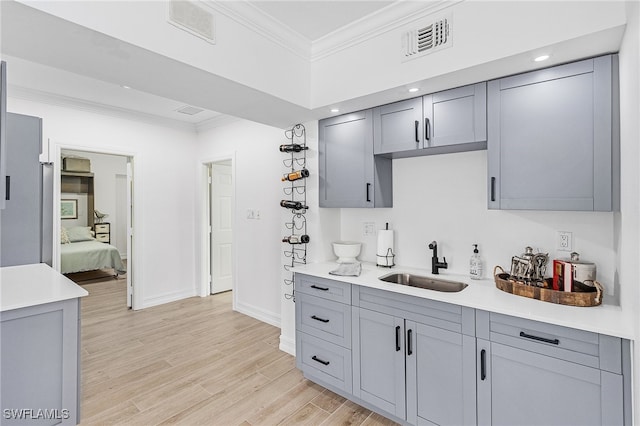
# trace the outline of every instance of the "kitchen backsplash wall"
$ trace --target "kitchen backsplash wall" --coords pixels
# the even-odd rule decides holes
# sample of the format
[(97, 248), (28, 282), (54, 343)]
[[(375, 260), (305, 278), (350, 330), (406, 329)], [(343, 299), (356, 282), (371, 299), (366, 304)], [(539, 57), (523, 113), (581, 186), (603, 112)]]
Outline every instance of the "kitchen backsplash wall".
[[(556, 231), (570, 231), (573, 237), (573, 250), (579, 252), (582, 259), (596, 262), (598, 278), (606, 288), (607, 295), (613, 295), (616, 258), (614, 236), (614, 212), (499, 211), (487, 209), (486, 183), (487, 175), (486, 151), (470, 152), (393, 160), (393, 177), (394, 207), (386, 209), (341, 209), (341, 239), (364, 242), (360, 260), (375, 262), (376, 236), (363, 237), (364, 222), (374, 222), (377, 230), (384, 228), (386, 221), (395, 232), (396, 264), (412, 267), (430, 268), (431, 251), (427, 244), (434, 240), (438, 241), (438, 257), (445, 257), (450, 267), (442, 274), (453, 273), (468, 274), (470, 257), (473, 250), (472, 244), (477, 243), (484, 262), (484, 276), (490, 278), (494, 265), (500, 265), (508, 271), (512, 256), (523, 252), (528, 245), (542, 252), (549, 253), (550, 259), (569, 256), (569, 252), (556, 252)], [(530, 180), (535, 185), (535, 175)], [(548, 273), (552, 272), (549, 262)]]

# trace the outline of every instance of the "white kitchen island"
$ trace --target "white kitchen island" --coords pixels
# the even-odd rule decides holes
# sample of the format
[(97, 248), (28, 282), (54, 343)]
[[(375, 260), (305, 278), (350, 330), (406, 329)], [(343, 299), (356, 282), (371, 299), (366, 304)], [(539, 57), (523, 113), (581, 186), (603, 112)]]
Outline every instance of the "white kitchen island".
[(0, 268), (0, 380), (1, 384), (0, 395), (2, 412), (0, 425), (24, 424), (51, 425), (55, 424), (72, 425), (79, 423), (80, 395), (80, 298), (86, 296), (88, 292), (44, 263)]

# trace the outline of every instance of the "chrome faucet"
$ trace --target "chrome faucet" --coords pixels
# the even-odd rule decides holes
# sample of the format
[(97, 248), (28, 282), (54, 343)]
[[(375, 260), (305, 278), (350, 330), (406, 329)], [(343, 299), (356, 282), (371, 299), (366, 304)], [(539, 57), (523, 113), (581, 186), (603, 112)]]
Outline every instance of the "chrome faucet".
[(433, 250), (432, 261), (432, 274), (439, 274), (439, 269), (447, 269), (448, 265), (446, 261), (446, 257), (443, 257), (443, 262), (439, 262), (438, 258), (437, 249), (437, 243), (436, 241), (432, 241), (429, 245), (429, 249)]

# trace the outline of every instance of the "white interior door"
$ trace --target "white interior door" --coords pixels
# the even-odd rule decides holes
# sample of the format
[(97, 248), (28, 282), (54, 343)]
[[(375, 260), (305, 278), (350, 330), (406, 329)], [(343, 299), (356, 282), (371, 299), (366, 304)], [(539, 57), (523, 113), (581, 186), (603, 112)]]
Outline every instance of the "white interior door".
[(127, 272), (126, 276), (127, 282), (127, 306), (132, 309), (133, 305), (133, 255), (132, 251), (133, 243), (133, 231), (132, 227), (133, 221), (133, 167), (131, 159), (130, 157), (127, 162), (127, 172), (126, 199), (128, 207), (126, 211), (126, 227), (127, 233), (126, 243), (127, 265)]
[(230, 160), (211, 163), (210, 210), (210, 215), (211, 232), (210, 236), (211, 270), (211, 294), (232, 290), (232, 229), (234, 209), (232, 173), (232, 168)]

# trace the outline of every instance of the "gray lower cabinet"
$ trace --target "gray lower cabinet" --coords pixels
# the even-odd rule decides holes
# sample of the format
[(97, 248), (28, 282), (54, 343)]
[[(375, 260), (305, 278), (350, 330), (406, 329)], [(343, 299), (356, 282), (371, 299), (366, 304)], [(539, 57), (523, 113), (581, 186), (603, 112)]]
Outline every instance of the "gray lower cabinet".
[(319, 207), (392, 207), (392, 164), (390, 158), (374, 157), (373, 150), (373, 126), (372, 109), (362, 111), (330, 118), (319, 121)]
[(455, 305), (296, 273), (296, 363), (306, 377), (340, 394), (401, 424), (422, 425), (631, 425), (631, 375), (630, 342), (619, 338)]
[(609, 55), (495, 80), (488, 82), (488, 208), (496, 209), (612, 211), (619, 207), (619, 124), (617, 74), (617, 55)]
[(2, 425), (57, 425), (74, 425), (79, 423), (80, 395), (79, 329), (79, 299), (73, 299), (64, 301), (11, 310), (0, 313), (1, 358), (1, 380)]
[(353, 286), (354, 296), (353, 319), (353, 395), (393, 418), (410, 424), (471, 425), (476, 423), (475, 358), (475, 347), (473, 310), (443, 303), (373, 289)]
[(630, 414), (624, 401), (629, 395), (625, 395), (624, 374), (628, 374), (630, 367), (627, 343), (617, 338), (477, 310), (478, 338), (477, 342), (478, 378), (478, 425), (619, 425), (630, 424)]
[(308, 276), (295, 274), (296, 306), (296, 365), (309, 378), (333, 389), (340, 392), (352, 393), (351, 327), (351, 288), (350, 284)]
[(460, 87), (373, 108), (374, 136), (374, 154), (388, 156), (395, 158), (485, 149), (487, 137), (486, 124), (486, 82)]

